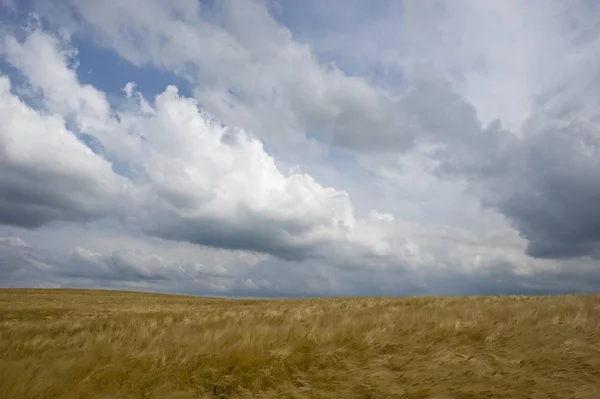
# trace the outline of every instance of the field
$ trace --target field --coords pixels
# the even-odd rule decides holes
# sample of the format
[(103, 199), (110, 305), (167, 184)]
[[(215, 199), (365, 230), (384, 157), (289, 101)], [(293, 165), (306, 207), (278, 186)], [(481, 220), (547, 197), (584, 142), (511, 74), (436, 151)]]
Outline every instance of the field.
[(0, 290), (0, 398), (375, 398), (600, 398), (600, 296), (383, 298), (351, 298), (283, 300), (230, 300), (122, 292), (75, 290), (4, 290)]

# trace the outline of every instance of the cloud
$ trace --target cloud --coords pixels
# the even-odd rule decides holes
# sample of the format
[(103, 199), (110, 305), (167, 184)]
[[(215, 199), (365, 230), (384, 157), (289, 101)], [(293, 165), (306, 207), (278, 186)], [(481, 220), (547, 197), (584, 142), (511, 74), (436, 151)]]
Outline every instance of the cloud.
[[(497, 255), (477, 257), (477, 267), (458, 267), (462, 262), (467, 266), (464, 255), (470, 251), (461, 239), (446, 242), (446, 253), (413, 245), (406, 254), (407, 258), (423, 257), (422, 249), (428, 255), (411, 271), (396, 268), (344, 269), (319, 261), (281, 261), (274, 258), (264, 258), (251, 266), (240, 257), (221, 258), (218, 262), (211, 253), (215, 250), (196, 250), (192, 256), (176, 259), (157, 247), (148, 251), (141, 250), (118, 249), (101, 252), (77, 246), (67, 251), (49, 251), (34, 247), (14, 246), (6, 243), (23, 240), (13, 236), (0, 239), (0, 273), (3, 279), (3, 286), (72, 287), (105, 288), (238, 297), (284, 297), (374, 295), (490, 294), (591, 292), (600, 278), (593, 263), (588, 262), (517, 271), (521, 259), (503, 254), (499, 250)], [(123, 235), (114, 239), (127, 240)]]
[(31, 247), (27, 243), (17, 236), (9, 236), (5, 237), (0, 237), (0, 244), (1, 244), (13, 247), (17, 247), (26, 248)]
[[(588, 290), (596, 280), (600, 243), (598, 125), (599, 10), (590, 2), (572, 3), (535, 1), (445, 2), (307, 2), (300, 11), (292, 2), (226, 1), (213, 4), (193, 0), (170, 3), (71, 0), (67, 3), (36, 2), (33, 7), (40, 15), (34, 22), (6, 24), (1, 31), (0, 126), (0, 261), (7, 284), (113, 287), (245, 296), (384, 294), (558, 292)], [(149, 91), (148, 85), (166, 77), (180, 83)], [(79, 62), (85, 69), (99, 72), (78, 77)]]
[(29, 245), (29, 244), (18, 236), (5, 236), (0, 238), (0, 276), (3, 286), (17, 286), (33, 282), (32, 276), (47, 275), (53, 269), (46, 261), (50, 260), (47, 253)]
[(116, 202), (126, 191), (125, 182), (112, 172), (110, 163), (96, 155), (67, 130), (63, 119), (56, 114), (46, 115), (38, 112), (28, 106), (10, 91), (10, 80), (5, 76), (0, 76), (0, 117), (3, 122), (0, 128), (0, 165), (2, 169), (0, 176), (0, 222), (20, 226), (35, 227), (57, 220), (88, 220), (119, 213)]
[(19, 269), (22, 265), (26, 253), (25, 250), (28, 246), (20, 237), (9, 236), (7, 237), (0, 237), (0, 250), (1, 254), (0, 259), (0, 275), (5, 275), (13, 272)]
[[(358, 254), (389, 256), (391, 247), (383, 230), (373, 230), (371, 225), (381, 222), (355, 218), (353, 207), (346, 192), (321, 185), (308, 174), (283, 175), (259, 139), (243, 130), (224, 126), (199, 110), (198, 101), (180, 96), (176, 87), (170, 86), (150, 103), (129, 83), (126, 103), (122, 110), (112, 110), (103, 93), (91, 86), (79, 84), (75, 71), (68, 67), (69, 55), (60, 51), (61, 43), (57, 38), (35, 29), (22, 42), (10, 36), (4, 39), (4, 49), (8, 61), (26, 77), (33, 90), (39, 92), (48, 116), (29, 108), (10, 92), (7, 77), (3, 78), (5, 95), (11, 108), (5, 107), (9, 123), (4, 134), (8, 157), (4, 159), (8, 171), (15, 170), (14, 176), (4, 172), (6, 209), (2, 222), (11, 225), (34, 227), (56, 220), (90, 220), (112, 216), (151, 235), (221, 248), (246, 250), (271, 254), (283, 259), (300, 260), (312, 257), (328, 258), (338, 256), (350, 258)], [(96, 139), (101, 149), (96, 154), (81, 141), (84, 134)], [(76, 121), (74, 133), (66, 129), (63, 117)], [(34, 55), (48, 60), (41, 69), (34, 61)], [(122, 176), (113, 171), (117, 165), (128, 165)], [(15, 135), (24, 144), (17, 146), (10, 135)], [(61, 154), (71, 154), (67, 162)], [(34, 205), (42, 208), (36, 214)]]
[(9, 11), (13, 11), (14, 12), (17, 8), (17, 7), (14, 0), (1, 0), (0, 3), (0, 7), (4, 7), (5, 8)]
[[(333, 19), (339, 10), (348, 7), (335, 23), (329, 23), (317, 33), (298, 22), (296, 27), (320, 52), (337, 55), (351, 69), (377, 69), (388, 71), (388, 77), (400, 72), (407, 89), (396, 104), (401, 111), (411, 116), (415, 133), (414, 144), (434, 165), (427, 166), (445, 181), (455, 178), (465, 182), (471, 194), (477, 196), (483, 206), (499, 211), (529, 241), (528, 254), (540, 258), (598, 257), (600, 249), (600, 216), (597, 205), (600, 193), (595, 182), (600, 178), (598, 126), (599, 53), (600, 37), (597, 27), (600, 20), (600, 10), (596, 4), (584, 1), (569, 3), (534, 1), (446, 2), (387, 2), (376, 11), (362, 2), (347, 3), (334, 1), (324, 5), (309, 2), (308, 8), (318, 15), (328, 11)], [(401, 169), (397, 161), (382, 161), (379, 152), (374, 162), (379, 174)], [(365, 23), (355, 29), (346, 29), (343, 22), (365, 14)], [(374, 46), (360, 45), (361, 41), (367, 41)]]
[(399, 134), (408, 127), (407, 116), (397, 110), (394, 97), (381, 87), (375, 87), (362, 77), (344, 74), (335, 64), (324, 65), (319, 62), (309, 46), (296, 42), (288, 29), (278, 24), (263, 1), (223, 1), (209, 7), (197, 1), (187, 1), (170, 4), (157, 1), (138, 3), (107, 2), (100, 5), (94, 1), (76, 0), (65, 10), (61, 9), (60, 24), (69, 26), (76, 37), (91, 37), (100, 45), (116, 50), (121, 57), (138, 66), (152, 65), (179, 74), (195, 86), (194, 95), (207, 112), (227, 124), (241, 127), (258, 135), (280, 153), (297, 160), (290, 148), (302, 147), (305, 154), (318, 154), (324, 150), (322, 139), (349, 148), (400, 148), (410, 143), (411, 135), (407, 133)]
[(600, 191), (593, 182), (600, 178), (600, 159), (598, 151), (597, 129), (583, 128), (577, 120), (564, 127), (548, 125), (541, 130), (531, 132), (531, 136), (517, 143), (508, 154), (498, 148), (498, 156), (505, 160), (503, 169), (473, 169), (467, 173), (476, 189), (481, 191), (480, 196), (484, 205), (494, 207), (507, 217), (529, 242), (528, 253), (534, 257), (563, 258), (586, 256), (598, 257), (600, 253), (600, 213), (596, 205), (600, 199)]
[[(436, 102), (430, 103), (431, 113), (416, 109), (415, 115), (419, 115), (425, 130), (434, 131), (440, 126), (446, 134), (435, 136), (440, 148), (433, 157), (439, 162), (437, 170), (443, 176), (457, 176), (465, 180), (473, 193), (479, 197), (483, 205), (498, 210), (529, 242), (527, 253), (533, 257), (558, 259), (589, 256), (598, 257), (600, 253), (600, 214), (596, 205), (600, 197), (600, 191), (593, 182), (600, 178), (600, 166), (598, 126), (598, 91), (600, 59), (598, 55), (600, 35), (582, 22), (600, 21), (600, 11), (582, 3), (559, 19), (546, 8), (535, 20), (537, 30), (526, 36), (536, 43), (544, 39), (537, 36), (546, 33), (555, 40), (550, 49), (544, 45), (533, 55), (546, 61), (550, 50), (562, 49), (565, 57), (554, 59), (550, 69), (554, 76), (544, 71), (528, 93), (529, 113), (517, 131), (502, 128), (500, 120), (485, 127), (478, 119), (475, 107), (458, 97), (454, 103), (457, 108), (451, 109), (443, 106), (450, 103), (441, 95), (436, 96)], [(520, 14), (533, 19), (528, 9), (522, 10), (513, 5)], [(527, 63), (527, 68), (542, 68), (535, 62)], [(490, 73), (496, 73), (497, 65), (491, 64)], [(550, 9), (556, 11), (562, 9), (559, 3)], [(569, 24), (569, 18), (575, 18), (577, 25)], [(460, 121), (460, 125), (451, 122), (450, 118)], [(450, 113), (440, 115), (440, 109)], [(448, 119), (437, 120), (446, 114)]]
[[(130, 279), (151, 280), (164, 278), (165, 266), (161, 257), (151, 254), (146, 254), (135, 251), (128, 251), (120, 250), (102, 254), (98, 254), (82, 248), (75, 248), (71, 256), (70, 261), (79, 267), (86, 266), (92, 269), (92, 272), (87, 275), (91, 277), (95, 275), (99, 277), (108, 276), (116, 280), (126, 280)], [(81, 269), (77, 271), (81, 274)]]

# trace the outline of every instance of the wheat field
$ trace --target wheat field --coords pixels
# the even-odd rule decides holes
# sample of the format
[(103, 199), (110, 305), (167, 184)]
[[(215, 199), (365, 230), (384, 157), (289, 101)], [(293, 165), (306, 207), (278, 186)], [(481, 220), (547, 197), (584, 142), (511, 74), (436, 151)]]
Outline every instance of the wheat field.
[(271, 300), (230, 300), (140, 293), (82, 290), (24, 290), (0, 289), (0, 398), (450, 398), (600, 398), (600, 296), (509, 297), (358, 298)]

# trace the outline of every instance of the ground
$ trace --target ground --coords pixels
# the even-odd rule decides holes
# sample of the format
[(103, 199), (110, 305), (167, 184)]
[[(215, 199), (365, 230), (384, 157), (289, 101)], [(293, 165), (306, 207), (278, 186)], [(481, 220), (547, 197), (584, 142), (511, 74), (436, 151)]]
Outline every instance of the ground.
[(0, 398), (547, 398), (600, 398), (600, 295), (536, 297), (349, 298), (285, 300), (232, 300), (124, 292), (81, 290), (4, 290), (0, 290)]

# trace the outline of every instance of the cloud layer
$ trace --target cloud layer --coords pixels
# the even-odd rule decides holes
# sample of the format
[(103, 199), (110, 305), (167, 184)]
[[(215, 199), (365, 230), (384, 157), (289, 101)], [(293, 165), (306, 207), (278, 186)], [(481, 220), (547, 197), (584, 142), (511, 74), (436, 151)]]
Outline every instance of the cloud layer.
[[(227, 1), (210, 5), (193, 0), (169, 4), (159, 1), (133, 2), (72, 0), (64, 3), (32, 2), (32, 8), (6, 7), (6, 25), (0, 31), (0, 235), (2, 272), (15, 284), (52, 277), (45, 283), (104, 281), (107, 285), (169, 290), (186, 280), (184, 291), (247, 295), (312, 295), (328, 293), (441, 293), (444, 279), (457, 282), (455, 292), (540, 292), (584, 289), (594, 278), (600, 251), (600, 179), (599, 84), (600, 10), (589, 2), (577, 1), (567, 8), (563, 2), (382, 2), (374, 8), (365, 2), (308, 2), (300, 9), (291, 2)], [(87, 231), (90, 237), (113, 237), (101, 248), (79, 236), (58, 250), (48, 250), (55, 234), (67, 243), (66, 226)], [(158, 91), (147, 92), (150, 80), (169, 82)], [(232, 254), (225, 267), (211, 257), (216, 253)], [(114, 63), (116, 76), (101, 72)]]

